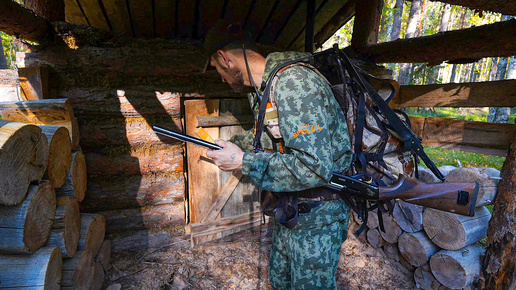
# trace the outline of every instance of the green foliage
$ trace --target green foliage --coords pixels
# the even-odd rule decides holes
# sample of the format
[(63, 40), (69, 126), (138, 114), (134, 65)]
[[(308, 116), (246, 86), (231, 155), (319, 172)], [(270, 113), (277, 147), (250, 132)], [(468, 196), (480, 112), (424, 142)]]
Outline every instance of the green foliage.
[(2, 44), (8, 67), (12, 69), (16, 68), (15, 67), (16, 59), (16, 52), (23, 51), (24, 51), (17, 46), (12, 44), (12, 42), (15, 38), (6, 34), (6, 33), (0, 31), (0, 36)]
[(430, 158), (437, 166), (450, 165), (454, 166), (459, 167), (459, 162), (464, 167), (489, 167), (501, 170), (505, 157), (495, 156), (461, 151), (449, 149), (429, 147), (425, 147), (424, 149), (427, 154)]

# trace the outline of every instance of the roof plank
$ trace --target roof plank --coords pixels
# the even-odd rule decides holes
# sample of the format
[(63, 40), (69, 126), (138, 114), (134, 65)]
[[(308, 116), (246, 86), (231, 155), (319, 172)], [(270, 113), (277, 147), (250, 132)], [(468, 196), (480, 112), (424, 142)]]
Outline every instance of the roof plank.
[(201, 5), (201, 23), (200, 28), (202, 32), (201, 36), (206, 34), (206, 33), (214, 24), (220, 17), (224, 5), (223, 1), (219, 1), (203, 0), (200, 5)]
[(175, 20), (174, 22), (175, 14), (175, 1), (163, 0), (154, 0), (155, 2), (156, 31), (157, 36), (165, 38), (173, 38), (175, 29)]
[(65, 21), (67, 22), (85, 25), (89, 25), (87, 20), (81, 10), (76, 1), (77, 0), (65, 0)]
[(132, 33), (131, 25), (130, 20), (129, 13), (128, 13), (125, 0), (102, 0), (106, 11), (106, 14), (111, 24), (114, 34), (124, 34), (131, 35)]
[(86, 16), (91, 26), (109, 31), (110, 31), (109, 27), (103, 14), (100, 6), (98, 1), (96, 0), (77, 0), (77, 2), (81, 5)]
[(274, 40), (275, 36), (283, 25), (287, 18), (283, 15), (289, 15), (295, 4), (296, 0), (280, 0), (275, 10), (273, 11), (272, 16), (266, 26), (261, 30), (263, 31), (261, 36), (258, 40), (261, 44), (274, 45)]
[(153, 37), (153, 24), (152, 1), (129, 0), (129, 5), (132, 22), (134, 29), (134, 33), (136, 37)]

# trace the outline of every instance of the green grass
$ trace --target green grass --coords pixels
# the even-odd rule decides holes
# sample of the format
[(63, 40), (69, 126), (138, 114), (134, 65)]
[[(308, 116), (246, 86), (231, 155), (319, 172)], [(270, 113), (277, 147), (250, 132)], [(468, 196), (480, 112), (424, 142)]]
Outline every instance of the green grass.
[(430, 158), (437, 166), (450, 165), (454, 166), (459, 167), (457, 160), (459, 160), (463, 167), (489, 167), (501, 170), (505, 157), (496, 156), (460, 151), (456, 150), (439, 148), (429, 147), (425, 147), (424, 149), (427, 154)]
[[(441, 107), (437, 107), (429, 109), (413, 107), (409, 107), (411, 108), (406, 108), (406, 112), (409, 116), (420, 117), (450, 118), (460, 120), (475, 121), (482, 122), (486, 122), (489, 111), (489, 108), (461, 108)], [(511, 114), (509, 116), (508, 123), (513, 124), (515, 123), (516, 115), (516, 110), (511, 110)]]

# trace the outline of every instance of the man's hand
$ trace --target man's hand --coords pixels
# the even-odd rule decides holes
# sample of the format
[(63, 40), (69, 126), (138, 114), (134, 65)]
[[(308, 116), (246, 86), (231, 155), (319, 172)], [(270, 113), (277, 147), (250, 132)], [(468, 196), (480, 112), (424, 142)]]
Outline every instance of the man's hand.
[(206, 154), (207, 157), (211, 158), (214, 162), (221, 170), (228, 171), (240, 171), (242, 168), (242, 164), (244, 153), (236, 144), (226, 141), (220, 140), (216, 140), (215, 143), (223, 148), (219, 150), (213, 150), (209, 149)]

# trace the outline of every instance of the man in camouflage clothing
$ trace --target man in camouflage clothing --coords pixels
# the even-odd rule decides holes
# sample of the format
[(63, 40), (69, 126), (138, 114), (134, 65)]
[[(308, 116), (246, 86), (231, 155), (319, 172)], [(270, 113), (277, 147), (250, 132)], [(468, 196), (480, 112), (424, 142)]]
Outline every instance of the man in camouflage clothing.
[[(233, 171), (241, 170), (244, 175), (249, 175), (257, 185), (265, 190), (273, 192), (278, 196), (296, 196), (300, 210), (296, 225), (291, 229), (276, 221), (274, 227), (274, 235), (269, 267), (269, 278), (272, 286), (277, 289), (336, 289), (336, 280), (335, 276), (342, 243), (347, 239), (347, 228), (349, 217), (349, 209), (342, 200), (331, 194), (322, 199), (321, 195), (329, 191), (323, 187), (328, 184), (333, 172), (343, 173), (348, 169), (352, 155), (346, 120), (327, 82), (311, 68), (301, 65), (297, 65), (288, 68), (278, 74), (271, 94), (270, 105), (277, 112), (277, 116), (272, 116), (266, 126), (275, 143), (275, 148), (283, 148), (283, 152), (269, 153), (244, 152), (235, 143), (219, 140), (215, 142), (224, 149), (218, 150), (210, 150), (206, 153), (222, 170)], [(216, 68), (224, 81), (237, 91), (253, 86), (251, 78), (262, 93), (274, 67), (289, 60), (305, 57), (306, 54), (296, 52), (272, 53), (265, 58), (256, 51), (253, 45), (242, 36), (243, 32), (223, 20), (207, 34), (205, 47), (210, 57), (210, 64)], [(250, 103), (254, 108), (258, 107), (256, 94), (250, 94)], [(249, 68), (245, 60), (242, 45), (245, 45)]]

